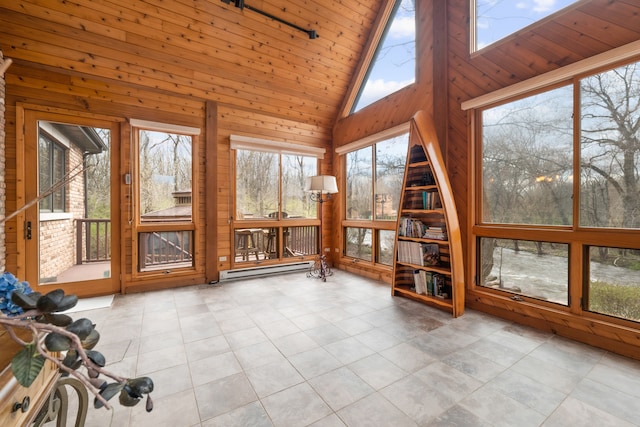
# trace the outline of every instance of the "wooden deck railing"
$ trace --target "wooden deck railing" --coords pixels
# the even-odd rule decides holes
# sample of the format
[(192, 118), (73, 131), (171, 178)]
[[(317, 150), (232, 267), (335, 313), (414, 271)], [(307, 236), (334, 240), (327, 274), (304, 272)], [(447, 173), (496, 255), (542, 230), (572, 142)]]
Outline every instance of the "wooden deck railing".
[[(140, 233), (140, 268), (142, 269), (169, 264), (192, 262), (193, 258), (191, 246), (192, 236), (192, 231), (174, 231), (168, 232)], [(94, 262), (109, 261), (111, 256), (111, 225), (109, 219), (77, 219), (76, 224), (77, 229), (76, 252), (76, 261), (78, 265)], [(284, 257), (318, 254), (318, 226), (295, 226), (283, 228), (284, 246)], [(267, 238), (263, 237), (256, 245), (261, 252), (265, 251)]]
[(187, 230), (177, 231), (140, 233), (139, 246), (140, 253), (139, 260), (141, 270), (170, 265), (182, 264), (187, 265), (193, 262), (192, 245), (192, 231)]
[(317, 235), (318, 227), (314, 226), (297, 226), (295, 227), (287, 227), (288, 235), (285, 235), (285, 245), (288, 250), (285, 251), (285, 257), (290, 256), (294, 256), (300, 254), (306, 255), (317, 254), (319, 253), (318, 246), (318, 240)]
[(109, 219), (77, 219), (76, 222), (76, 265), (94, 262), (106, 261), (110, 260), (111, 254), (111, 225)]

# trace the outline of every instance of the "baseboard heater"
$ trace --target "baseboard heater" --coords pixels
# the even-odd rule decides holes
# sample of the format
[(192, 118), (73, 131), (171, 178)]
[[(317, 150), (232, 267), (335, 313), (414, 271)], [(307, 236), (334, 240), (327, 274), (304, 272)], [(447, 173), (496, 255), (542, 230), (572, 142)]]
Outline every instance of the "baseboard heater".
[(305, 262), (300, 262), (285, 264), (274, 265), (254, 267), (220, 271), (219, 281), (225, 281), (256, 276), (279, 274), (305, 270), (309, 270), (313, 265), (315, 261), (303, 261)]

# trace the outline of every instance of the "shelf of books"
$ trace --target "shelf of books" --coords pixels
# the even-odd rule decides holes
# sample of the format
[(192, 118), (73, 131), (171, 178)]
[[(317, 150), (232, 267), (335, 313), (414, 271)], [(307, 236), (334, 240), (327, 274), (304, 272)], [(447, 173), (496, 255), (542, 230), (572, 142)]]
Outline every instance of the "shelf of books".
[(423, 113), (419, 113), (413, 118), (397, 227), (396, 253), (392, 289), (394, 295), (409, 297), (451, 312), (454, 317), (462, 315), (464, 310), (464, 279), (460, 230), (454, 201), (433, 125), (428, 117)]

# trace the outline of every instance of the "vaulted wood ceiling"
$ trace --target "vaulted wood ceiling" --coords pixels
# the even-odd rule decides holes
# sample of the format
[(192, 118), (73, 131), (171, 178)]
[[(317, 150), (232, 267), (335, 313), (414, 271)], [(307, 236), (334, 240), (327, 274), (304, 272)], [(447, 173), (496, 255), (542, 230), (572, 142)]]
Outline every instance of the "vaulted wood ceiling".
[(305, 29), (317, 31), (318, 38), (312, 39), (306, 34), (246, 8), (241, 9), (220, 0), (74, 0), (57, 1), (36, 0), (2, 0), (0, 4), (0, 49), (19, 66), (21, 62), (30, 66), (60, 69), (104, 79), (192, 96), (309, 123), (330, 127), (336, 116), (383, 0), (246, 0), (246, 4), (283, 19)]

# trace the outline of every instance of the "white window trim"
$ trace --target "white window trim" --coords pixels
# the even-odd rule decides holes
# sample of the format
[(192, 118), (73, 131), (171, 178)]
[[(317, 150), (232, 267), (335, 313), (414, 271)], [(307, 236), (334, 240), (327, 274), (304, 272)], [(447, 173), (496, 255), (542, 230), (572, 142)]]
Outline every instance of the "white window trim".
[(200, 135), (201, 131), (199, 128), (180, 125), (158, 122), (136, 119), (130, 119), (129, 122), (133, 127), (156, 131), (197, 136)]
[(555, 70), (539, 75), (529, 79), (461, 103), (461, 107), (463, 111), (480, 108), (516, 97), (525, 93), (553, 85), (572, 78), (580, 74), (588, 73), (607, 65), (620, 61), (631, 59), (635, 56), (640, 55), (640, 40), (633, 42)]
[(39, 214), (39, 218), (40, 222), (51, 221), (69, 220), (73, 218), (72, 214), (67, 212), (42, 212)]
[(230, 148), (235, 150), (242, 149), (257, 151), (278, 153), (283, 154), (301, 155), (315, 157), (319, 159), (323, 159), (327, 149), (316, 147), (304, 146), (299, 144), (281, 141), (276, 141), (240, 135), (230, 135)]
[(367, 137), (344, 145), (335, 149), (335, 151), (338, 155), (342, 155), (346, 153), (355, 151), (364, 147), (371, 146), (376, 143), (397, 136), (410, 132), (410, 121)]

